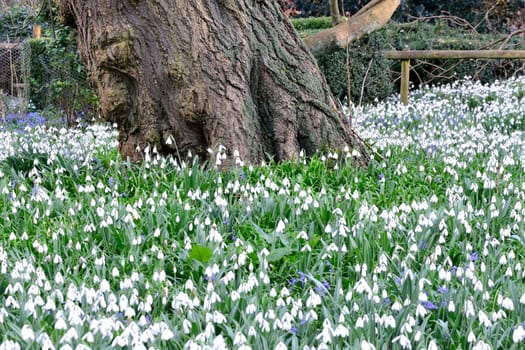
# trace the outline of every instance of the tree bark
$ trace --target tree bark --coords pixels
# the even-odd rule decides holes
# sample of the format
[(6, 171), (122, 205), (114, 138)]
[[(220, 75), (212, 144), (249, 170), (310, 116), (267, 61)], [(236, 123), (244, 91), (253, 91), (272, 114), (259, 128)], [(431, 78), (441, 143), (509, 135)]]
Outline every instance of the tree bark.
[(400, 0), (373, 0), (362, 8), (353, 16), (347, 20), (333, 27), (312, 35), (305, 38), (304, 41), (314, 55), (318, 56), (331, 49), (339, 47), (344, 48), (353, 42), (364, 36), (384, 27), (400, 4)]
[(296, 157), (302, 149), (309, 155), (322, 148), (341, 148), (346, 145), (362, 154), (356, 161), (364, 166), (368, 161), (367, 149), (349, 127), (308, 49), (300, 39), (289, 21), (273, 0), (135, 0), (113, 1), (91, 0), (55, 0), (61, 20), (77, 27), (80, 50), (100, 99), (101, 113), (108, 121), (117, 123), (119, 131), (119, 146), (121, 154), (134, 160), (142, 159), (144, 149), (148, 144), (162, 154), (174, 154), (184, 157), (189, 151), (206, 158), (209, 150), (222, 145), (231, 156), (236, 150), (243, 161), (256, 163), (270, 156), (279, 161)]
[(340, 23), (341, 19), (340, 17), (339, 4), (339, 0), (329, 0), (330, 9), (330, 13), (332, 22), (332, 26), (335, 26)]

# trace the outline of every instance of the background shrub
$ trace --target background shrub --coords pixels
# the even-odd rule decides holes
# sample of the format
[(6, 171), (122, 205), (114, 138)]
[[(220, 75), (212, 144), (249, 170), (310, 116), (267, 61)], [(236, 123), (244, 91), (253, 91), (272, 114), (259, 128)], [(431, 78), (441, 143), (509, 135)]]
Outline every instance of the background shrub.
[[(475, 31), (462, 28), (452, 28), (447, 21), (441, 20), (430, 23), (419, 21), (401, 24), (393, 22), (380, 31), (385, 38), (384, 49), (409, 50), (465, 50), (488, 49), (525, 49), (525, 43), (521, 37), (513, 37), (505, 43), (504, 47), (501, 47), (507, 36), (500, 34), (481, 34)], [(504, 79), (516, 74), (523, 73), (524, 67), (523, 61), (517, 60), (434, 60), (428, 61), (412, 61), (411, 80), (416, 87), (422, 84), (444, 84), (468, 76), (483, 83), (490, 83), (497, 79)], [(392, 60), (390, 65), (393, 79), (397, 79), (400, 68), (400, 61)]]
[[(361, 101), (364, 103), (370, 103), (376, 99), (383, 99), (393, 93), (393, 86), (389, 72), (390, 70), (390, 62), (382, 54), (382, 50), (384, 39), (383, 35), (380, 33), (376, 35), (370, 35), (352, 44), (349, 49), (349, 66), (350, 68), (351, 98), (354, 103)], [(346, 50), (339, 49), (321, 56), (318, 60), (319, 66), (324, 74), (333, 94), (341, 100), (344, 100), (347, 96), (347, 89)]]
[(37, 109), (42, 110), (52, 108), (58, 113), (64, 116), (70, 124), (78, 120), (90, 119), (98, 111), (98, 100), (95, 92), (88, 83), (87, 70), (80, 60), (78, 53), (76, 39), (72, 34), (71, 28), (60, 27), (55, 33), (56, 39), (46, 37), (39, 40), (30, 39), (31, 51), (31, 79), (30, 84), (31, 90), (30, 94), (32, 102)]
[(8, 39), (12, 41), (21, 41), (32, 37), (33, 26), (38, 24), (42, 25), (42, 36), (41, 40), (29, 39), (31, 61), (30, 66), (30, 100), (36, 110), (46, 110), (46, 115), (55, 114), (66, 119), (69, 125), (78, 120), (91, 119), (98, 111), (98, 101), (95, 93), (88, 83), (87, 71), (80, 59), (77, 48), (77, 41), (71, 28), (60, 25), (57, 20), (53, 18), (54, 26), (49, 16), (50, 12), (44, 7), (36, 9), (30, 6), (14, 6), (0, 14), (0, 42)]
[[(351, 95), (352, 101), (356, 103), (360, 100), (362, 83), (369, 64), (373, 60), (365, 82), (362, 103), (373, 102), (376, 98), (381, 100), (399, 89), (400, 60), (388, 60), (382, 55), (382, 50), (446, 50), (457, 50), (499, 48), (507, 36), (500, 34), (481, 34), (473, 30), (452, 27), (446, 20), (437, 20), (430, 23), (422, 21), (415, 21), (407, 23), (390, 22), (386, 27), (367, 36), (351, 45), (350, 49)], [(468, 76), (485, 83), (489, 83), (524, 71), (524, 61), (500, 60), (434, 60), (430, 61), (412, 61), (411, 81), (415, 87), (424, 84), (444, 84)], [(318, 62), (334, 95), (343, 100), (347, 95), (346, 50), (336, 50), (318, 58)], [(306, 19), (291, 19), (294, 25), (303, 36), (331, 26), (331, 21), (329, 17)], [(525, 49), (525, 44), (522, 38), (516, 36), (505, 42), (505, 49)]]

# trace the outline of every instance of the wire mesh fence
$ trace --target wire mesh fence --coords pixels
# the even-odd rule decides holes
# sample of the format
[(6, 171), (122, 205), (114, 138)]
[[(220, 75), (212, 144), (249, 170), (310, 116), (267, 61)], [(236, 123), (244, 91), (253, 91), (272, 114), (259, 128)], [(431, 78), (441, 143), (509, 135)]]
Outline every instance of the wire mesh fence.
[[(98, 110), (97, 98), (87, 79), (87, 71), (80, 61), (74, 44), (68, 45), (48, 37), (36, 40), (32, 38), (18, 40), (0, 41), (0, 117), (4, 117), (10, 114), (23, 114), (34, 110), (50, 112), (56, 116), (63, 117), (70, 125), (82, 120), (90, 119), (96, 116)], [(75, 43), (69, 38), (66, 42)]]
[(38, 41), (32, 40), (31, 63), (31, 88), (30, 97), (34, 106), (40, 110), (51, 108), (66, 118), (70, 122), (74, 122), (78, 119), (84, 119), (87, 114), (92, 114), (96, 109), (96, 97), (94, 92), (88, 84), (87, 72), (84, 66), (80, 63), (76, 48), (73, 44), (63, 45), (50, 38), (44, 38)]
[(27, 40), (10, 40), (8, 41), (0, 42), (0, 115), (4, 116), (10, 113), (24, 113), (28, 111), (30, 100), (30, 78), (31, 50)]

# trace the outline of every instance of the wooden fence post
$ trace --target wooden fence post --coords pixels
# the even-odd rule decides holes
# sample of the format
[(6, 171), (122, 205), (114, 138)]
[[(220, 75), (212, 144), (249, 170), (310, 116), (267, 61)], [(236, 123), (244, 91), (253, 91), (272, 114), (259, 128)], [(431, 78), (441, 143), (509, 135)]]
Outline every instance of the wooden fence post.
[(408, 97), (410, 62), (411, 59), (425, 59), (429, 60), (436, 59), (518, 59), (525, 60), (525, 50), (414, 50), (402, 51), (388, 50), (383, 52), (386, 58), (401, 60), (401, 83), (400, 100), (404, 105), (408, 105)]
[(410, 81), (410, 60), (408, 59), (403, 59), (401, 62), (401, 79), (400, 96), (400, 100), (404, 105), (408, 105), (409, 79)]
[(33, 37), (36, 39), (40, 39), (41, 37), (41, 32), (42, 28), (41, 25), (34, 25), (33, 30)]

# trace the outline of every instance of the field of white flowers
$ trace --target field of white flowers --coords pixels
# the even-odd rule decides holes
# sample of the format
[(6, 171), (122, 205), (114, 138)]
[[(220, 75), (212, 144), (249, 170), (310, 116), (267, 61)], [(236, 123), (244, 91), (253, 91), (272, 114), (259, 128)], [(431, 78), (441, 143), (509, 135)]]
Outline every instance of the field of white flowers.
[(116, 150), (116, 136), (112, 127), (96, 126), (73, 130), (46, 126), (34, 115), (7, 118), (0, 130), (0, 349), (87, 349), (124, 348), (147, 349), (521, 349), (525, 347), (525, 78), (519, 78), (484, 86), (469, 81), (414, 92), (407, 108), (393, 100), (364, 108), (357, 118), (357, 132), (379, 152), (368, 169), (352, 168), (349, 153), (319, 155), (309, 160), (253, 167), (245, 166), (225, 172), (157, 157), (151, 149), (149, 161), (137, 166), (120, 159)]

